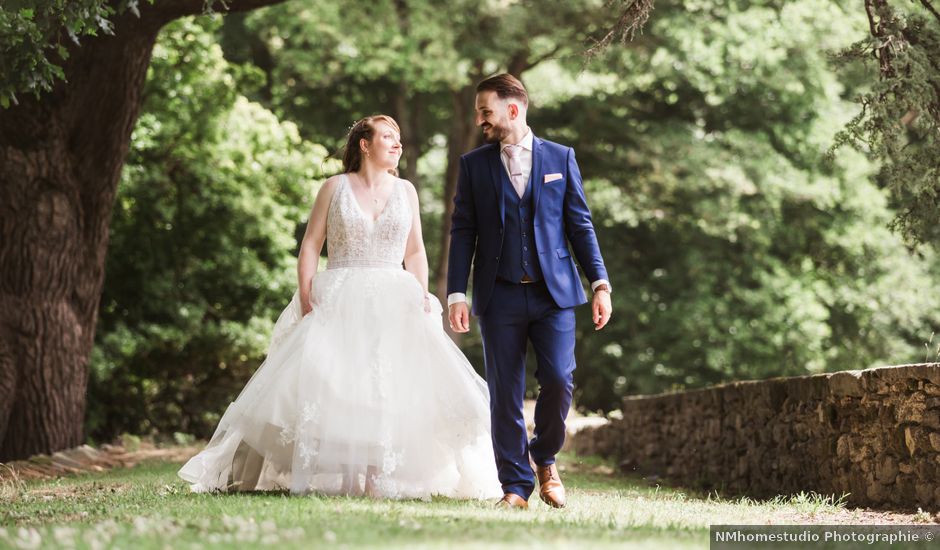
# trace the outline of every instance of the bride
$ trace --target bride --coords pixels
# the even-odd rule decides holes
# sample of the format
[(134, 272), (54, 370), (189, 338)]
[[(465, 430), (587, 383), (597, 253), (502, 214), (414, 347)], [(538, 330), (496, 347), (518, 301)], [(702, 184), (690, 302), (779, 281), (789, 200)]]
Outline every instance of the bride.
[[(349, 131), (343, 161), (343, 173), (327, 179), (317, 195), (301, 247), (298, 264), (299, 289), (275, 325), (266, 358), (234, 402), (229, 405), (207, 447), (183, 466), (178, 474), (197, 492), (288, 489), (295, 494), (363, 495), (392, 498), (427, 498), (432, 495), (482, 499), (501, 496), (490, 438), (488, 392), (485, 384), (442, 329), (440, 303), (427, 292), (428, 267), (421, 231), (417, 192), (411, 183), (394, 176), (402, 150), (397, 123), (388, 116), (378, 115), (359, 120)], [(329, 244), (327, 270), (315, 273), (324, 240)]]

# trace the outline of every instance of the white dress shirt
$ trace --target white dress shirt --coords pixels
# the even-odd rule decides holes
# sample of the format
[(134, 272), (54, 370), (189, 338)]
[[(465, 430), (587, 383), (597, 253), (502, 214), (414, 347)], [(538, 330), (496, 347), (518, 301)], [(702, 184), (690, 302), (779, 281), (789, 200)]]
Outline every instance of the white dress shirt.
[[(521, 164), (522, 176), (523, 180), (527, 182), (527, 186), (532, 183), (529, 180), (532, 169), (533, 143), (533, 135), (530, 128), (527, 127), (526, 133), (520, 141), (516, 145), (520, 146), (519, 160)], [(504, 148), (512, 143), (504, 141), (500, 141), (500, 158), (506, 172), (511, 177), (511, 173), (509, 167), (509, 154)], [(447, 299), (448, 306), (461, 302), (467, 302), (466, 293), (450, 293)], [(610, 283), (606, 280), (601, 279), (591, 283), (592, 292), (601, 284), (606, 284), (609, 290), (611, 287)]]
[[(515, 144), (521, 148), (519, 152), (519, 158), (521, 169), (522, 180), (528, 183), (532, 168), (533, 142), (533, 133), (527, 128), (527, 132), (519, 143)], [(502, 140), (500, 143), (500, 157), (507, 174), (511, 177), (511, 173), (509, 165), (510, 160), (510, 156), (505, 149), (506, 146), (511, 144)]]

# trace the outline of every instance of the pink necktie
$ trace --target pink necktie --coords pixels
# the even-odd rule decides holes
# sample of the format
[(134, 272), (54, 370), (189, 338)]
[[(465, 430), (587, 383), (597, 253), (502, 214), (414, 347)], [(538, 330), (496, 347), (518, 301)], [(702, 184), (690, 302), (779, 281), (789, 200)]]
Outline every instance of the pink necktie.
[(503, 148), (507, 153), (509, 157), (509, 167), (510, 179), (517, 193), (520, 198), (525, 194), (526, 182), (523, 178), (521, 158), (520, 158), (522, 147), (518, 145), (507, 145)]

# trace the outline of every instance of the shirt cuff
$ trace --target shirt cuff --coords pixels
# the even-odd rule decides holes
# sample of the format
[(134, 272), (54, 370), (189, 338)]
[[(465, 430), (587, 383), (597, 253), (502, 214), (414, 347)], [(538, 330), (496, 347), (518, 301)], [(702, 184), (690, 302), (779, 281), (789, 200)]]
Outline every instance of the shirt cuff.
[(448, 306), (461, 302), (467, 302), (467, 298), (465, 293), (450, 293), (447, 298), (447, 302)]
[(603, 284), (606, 284), (609, 292), (612, 292), (612, 285), (607, 280), (603, 279), (599, 279), (599, 280), (593, 282), (591, 285), (592, 292), (596, 291), (597, 287)]

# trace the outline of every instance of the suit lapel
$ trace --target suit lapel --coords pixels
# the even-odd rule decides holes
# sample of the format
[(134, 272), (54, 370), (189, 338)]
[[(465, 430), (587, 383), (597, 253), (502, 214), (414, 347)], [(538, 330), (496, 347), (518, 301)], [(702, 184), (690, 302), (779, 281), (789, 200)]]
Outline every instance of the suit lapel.
[(543, 155), (542, 146), (542, 140), (533, 136), (532, 167), (530, 179), (530, 185), (532, 186), (533, 198), (533, 216), (538, 216), (538, 208), (540, 193), (542, 189), (544, 176), (543, 177), (542, 160)]
[(505, 207), (503, 177), (505, 169), (501, 161), (499, 143), (491, 148), (489, 155), (489, 162), (491, 174), (491, 179), (495, 189), (498, 205), (501, 225), (505, 223)]

